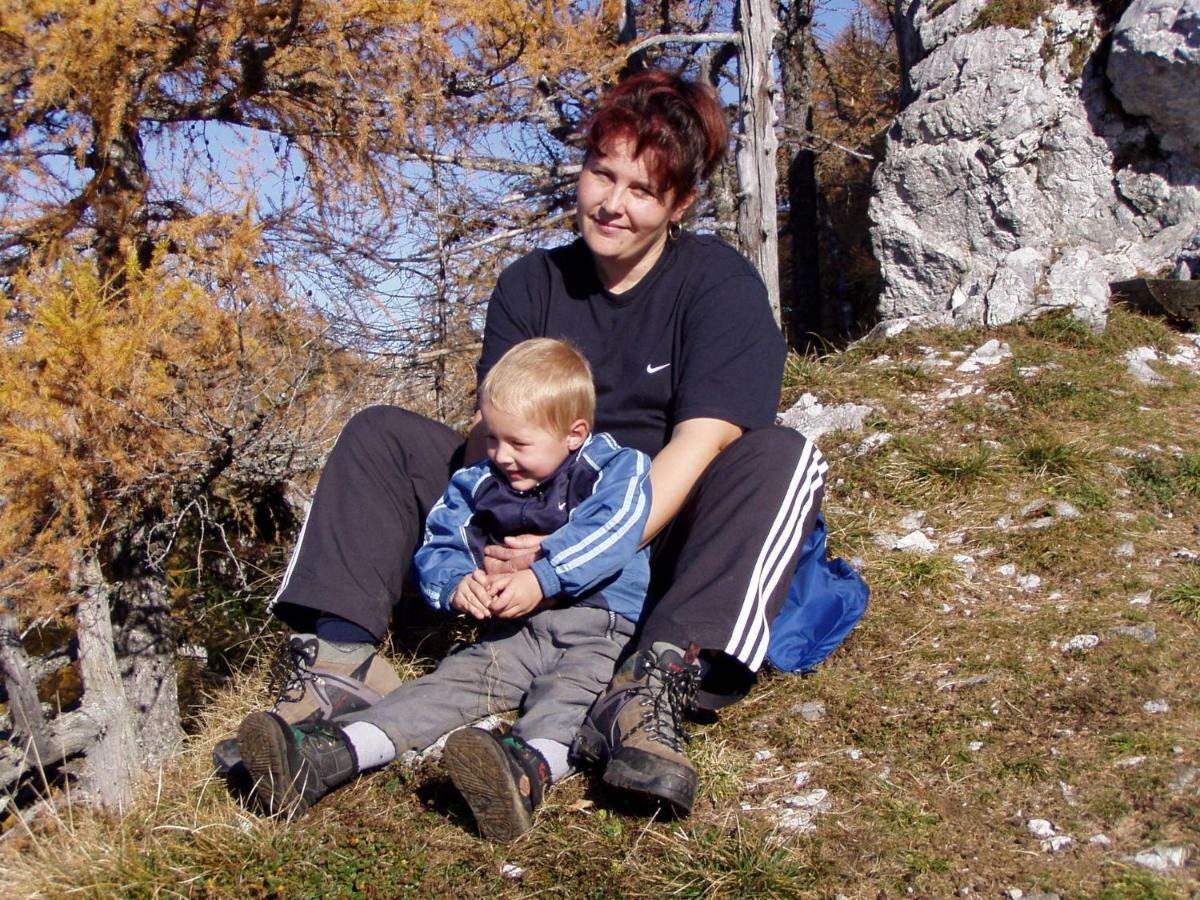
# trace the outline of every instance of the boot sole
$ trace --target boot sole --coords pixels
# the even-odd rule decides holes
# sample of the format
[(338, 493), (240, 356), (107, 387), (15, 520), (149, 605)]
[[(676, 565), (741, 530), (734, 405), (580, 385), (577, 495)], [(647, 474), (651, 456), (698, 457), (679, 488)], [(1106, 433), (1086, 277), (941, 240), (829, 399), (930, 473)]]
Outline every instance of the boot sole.
[[(644, 800), (659, 804), (666, 804), (670, 812), (681, 818), (688, 816), (693, 809), (697, 784), (695, 771), (631, 748), (625, 748), (615, 753), (604, 770), (603, 781), (610, 788), (631, 793)], [(640, 762), (647, 763), (660, 771), (652, 774), (636, 764)]]
[(240, 725), (237, 738), (244, 764), (254, 782), (254, 792), (269, 815), (292, 817), (307, 809), (302, 797), (295, 789), (295, 777), (291, 770), (289, 742), (284, 729), (288, 727), (280, 718), (270, 713), (256, 712), (248, 715)]
[(507, 842), (515, 839), (532, 828), (532, 816), (512, 776), (507, 754), (494, 738), (475, 729), (467, 728), (452, 733), (447, 740), (443, 754), (443, 761), (456, 788), (469, 805), (482, 836), (492, 841)]

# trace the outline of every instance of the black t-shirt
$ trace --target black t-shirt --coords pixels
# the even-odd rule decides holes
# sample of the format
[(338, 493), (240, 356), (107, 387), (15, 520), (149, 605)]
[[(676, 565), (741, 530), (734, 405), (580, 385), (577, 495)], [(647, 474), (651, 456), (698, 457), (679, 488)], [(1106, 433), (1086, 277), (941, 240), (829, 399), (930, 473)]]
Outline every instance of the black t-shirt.
[(533, 251), (507, 268), (500, 276), (488, 307), (482, 356), (477, 369), (480, 384), (492, 365), (514, 344), (532, 337), (566, 338), (579, 348), (592, 366), (597, 392), (596, 430), (609, 432), (621, 443), (653, 456), (663, 447), (676, 423), (694, 418), (718, 418), (749, 429), (773, 424), (779, 401), (785, 343), (773, 318), (762, 279), (744, 257), (717, 237), (683, 234), (669, 241), (656, 265), (631, 290), (611, 295), (601, 285), (588, 249), (581, 239), (563, 248)]

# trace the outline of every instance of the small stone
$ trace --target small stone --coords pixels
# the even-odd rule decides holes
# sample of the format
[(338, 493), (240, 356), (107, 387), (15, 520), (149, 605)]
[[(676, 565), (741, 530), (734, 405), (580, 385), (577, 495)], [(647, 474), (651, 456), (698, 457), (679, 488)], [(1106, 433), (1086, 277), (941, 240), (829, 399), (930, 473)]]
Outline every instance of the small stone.
[(1153, 715), (1157, 715), (1166, 714), (1170, 708), (1168, 702), (1164, 700), (1148, 700), (1142, 706), (1142, 710), (1148, 714)]
[(996, 573), (1005, 577), (1012, 577), (1016, 575), (1017, 570), (1014, 564), (1008, 563), (1010, 564), (1004, 564), (997, 568)]
[(1124, 542), (1116, 547), (1113, 554), (1118, 558), (1132, 559), (1136, 554), (1136, 548), (1132, 542)]
[(982, 750), (984, 746), (984, 742), (976, 740), (969, 743), (968, 748), (971, 752), (978, 752)]
[(1018, 588), (1024, 591), (1032, 591), (1037, 589), (1042, 584), (1042, 579), (1035, 574), (1029, 574), (1017, 578), (1017, 584)]
[(909, 551), (921, 553), (932, 553), (936, 548), (934, 544), (920, 530), (915, 530), (895, 542), (893, 549), (904, 551)]
[(847, 756), (852, 760), (856, 761), (861, 760), (863, 755), (861, 750), (856, 748), (852, 748), (847, 751)]
[(1166, 379), (1153, 370), (1149, 365), (1149, 361), (1157, 359), (1157, 352), (1151, 347), (1142, 347), (1128, 351), (1125, 355), (1127, 362), (1127, 372), (1134, 380), (1147, 385), (1162, 385), (1166, 383)]
[(927, 514), (923, 511), (917, 511), (908, 514), (900, 520), (899, 527), (903, 530), (907, 532), (920, 529), (924, 522)]
[(1133, 858), (1133, 863), (1155, 871), (1165, 871), (1172, 869), (1181, 868), (1186, 865), (1190, 858), (1190, 852), (1188, 848), (1183, 846), (1172, 846), (1160, 844), (1136, 854)]
[(1141, 766), (1146, 760), (1145, 755), (1134, 755), (1136, 756), (1125, 757), (1115, 761), (1112, 766), (1115, 768), (1135, 768)]
[(876, 432), (869, 435), (860, 442), (857, 451), (858, 455), (863, 455), (885, 445), (892, 440), (892, 434), (887, 432)]
[(815, 789), (803, 794), (793, 795), (782, 798), (778, 803), (793, 808), (816, 808), (825, 805), (828, 797), (828, 791), (824, 789)]
[(937, 681), (936, 688), (937, 692), (948, 691), (957, 691), (961, 689), (991, 682), (996, 677), (994, 673), (984, 673), (979, 675), (945, 677)]
[(972, 374), (981, 370), (998, 364), (1013, 355), (1009, 345), (992, 338), (973, 352), (957, 367), (956, 371), (967, 374)]
[(1060, 834), (1051, 837), (1041, 843), (1041, 847), (1044, 851), (1057, 854), (1068, 848), (1073, 844), (1073, 840), (1070, 835)]
[(953, 546), (961, 546), (965, 541), (965, 533), (961, 531), (955, 531), (946, 536), (945, 540), (946, 544)]
[(1129, 605), (1137, 607), (1150, 605), (1151, 600), (1151, 591), (1146, 591), (1130, 597)]
[(964, 569), (973, 569), (976, 564), (975, 560), (972, 556), (965, 554), (955, 554), (953, 557), (954, 562)]
[(525, 869), (517, 865), (505, 863), (501, 869), (501, 875), (512, 880), (522, 880), (525, 874)]
[(1170, 785), (1172, 792), (1177, 793), (1182, 792), (1195, 785), (1200, 777), (1200, 769), (1190, 765), (1183, 765), (1176, 773)]
[(1142, 643), (1152, 643), (1157, 640), (1157, 633), (1155, 625), (1151, 623), (1144, 623), (1135, 625), (1118, 626), (1112, 629), (1112, 635), (1128, 637)]
[(1026, 826), (1029, 832), (1034, 836), (1040, 838), (1050, 838), (1055, 834), (1055, 830), (1051, 822), (1047, 820), (1039, 818), (1027, 820)]
[(805, 721), (812, 722), (818, 721), (824, 717), (826, 713), (826, 708), (823, 702), (819, 700), (805, 701), (796, 708), (800, 715)]
[(1066, 501), (1059, 500), (1054, 503), (1054, 511), (1055, 515), (1061, 518), (1072, 519), (1078, 518), (1082, 515), (1078, 508)]
[(1200, 555), (1195, 552), (1185, 548), (1181, 548), (1171, 552), (1170, 557), (1178, 559), (1182, 559), (1188, 561), (1193, 561), (1200, 559)]
[(1008, 900), (1022, 900), (1025, 896), (1023, 890), (1016, 888), (1009, 888), (1003, 893)]
[(1064, 653), (1083, 652), (1093, 649), (1100, 644), (1100, 639), (1097, 635), (1091, 634), (1081, 634), (1073, 637), (1063, 643), (1061, 648)]
[(763, 749), (754, 752), (754, 759), (759, 762), (770, 760), (773, 756), (773, 752), (768, 749)]
[(794, 787), (799, 788), (804, 786), (812, 779), (812, 772), (808, 770), (801, 770), (795, 774), (793, 781)]
[(1098, 833), (1089, 837), (1089, 844), (1106, 848), (1111, 846), (1111, 841), (1104, 833)]

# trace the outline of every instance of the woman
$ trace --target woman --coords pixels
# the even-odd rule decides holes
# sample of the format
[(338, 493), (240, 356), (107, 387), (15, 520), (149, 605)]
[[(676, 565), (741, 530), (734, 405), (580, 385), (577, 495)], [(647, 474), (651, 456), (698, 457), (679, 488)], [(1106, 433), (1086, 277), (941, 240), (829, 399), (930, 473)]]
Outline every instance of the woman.
[[(587, 151), (576, 194), (579, 238), (567, 247), (531, 253), (502, 272), (488, 309), (479, 379), (511, 346), (529, 337), (565, 337), (585, 352), (597, 386), (596, 427), (651, 456), (653, 505), (643, 540), (654, 541), (654, 602), (640, 628), (634, 651), (594, 709), (576, 746), (577, 756), (602, 761), (607, 785), (690, 812), (697, 776), (680, 743), (683, 708), (712, 710), (745, 694), (766, 654), (770, 621), (782, 606), (798, 553), (818, 514), (826, 467), (818, 451), (795, 431), (774, 427), (785, 349), (760, 278), (745, 259), (717, 238), (687, 234), (680, 225), (702, 182), (722, 159), (728, 139), (723, 113), (712, 89), (663, 71), (647, 71), (625, 80), (602, 100), (587, 128)], [(465, 452), (456, 432), (399, 408), (374, 407), (349, 421), (328, 462), (273, 610), (298, 632), (290, 641), (295, 676), (275, 709), (286, 720), (348, 712), (393, 689), (398, 680), (373, 649), (384, 636), (427, 513)], [(540, 537), (529, 534), (487, 551), (496, 572), (529, 566), (536, 557)], [(466, 459), (482, 458), (482, 438), (476, 426), (466, 444)]]

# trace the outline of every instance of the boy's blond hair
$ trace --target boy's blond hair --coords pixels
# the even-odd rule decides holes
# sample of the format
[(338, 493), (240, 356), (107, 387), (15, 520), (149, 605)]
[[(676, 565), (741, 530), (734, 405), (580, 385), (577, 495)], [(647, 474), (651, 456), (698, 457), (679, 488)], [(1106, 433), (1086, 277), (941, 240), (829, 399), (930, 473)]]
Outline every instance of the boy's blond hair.
[(535, 338), (520, 342), (509, 349), (490, 370), (479, 389), (479, 399), (508, 414), (525, 418), (557, 436), (567, 436), (574, 422), (582, 418), (592, 428), (595, 410), (595, 392), (590, 366), (580, 352), (566, 341), (547, 338)]

